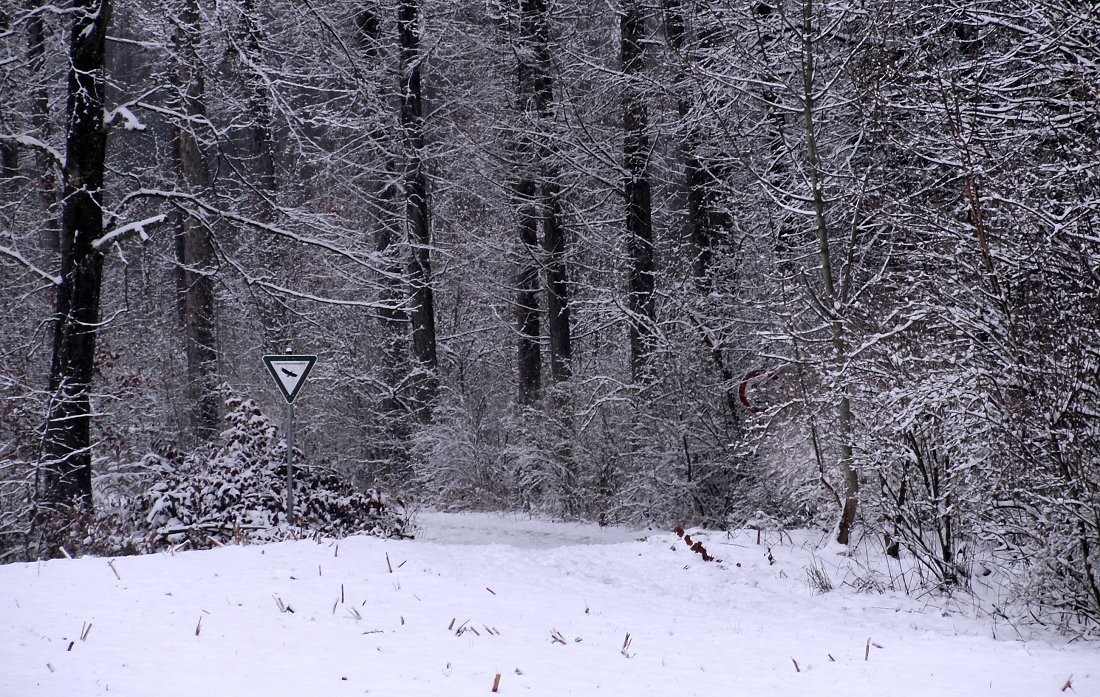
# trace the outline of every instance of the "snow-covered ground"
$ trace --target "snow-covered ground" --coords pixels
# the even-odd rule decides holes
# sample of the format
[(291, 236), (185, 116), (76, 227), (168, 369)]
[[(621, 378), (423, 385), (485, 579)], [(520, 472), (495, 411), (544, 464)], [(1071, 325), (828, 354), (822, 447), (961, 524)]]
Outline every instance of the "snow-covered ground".
[[(370, 538), (297, 542), (113, 559), (92, 558), (0, 566), (0, 697), (82, 695), (284, 697), (313, 695), (448, 696), (497, 694), (750, 697), (1011, 696), (1100, 695), (1100, 645), (1040, 633), (1023, 640), (1011, 628), (951, 607), (938, 599), (856, 590), (842, 581), (854, 578), (850, 560), (817, 548), (821, 536), (765, 534), (757, 546), (756, 533), (696, 535), (722, 563), (705, 562), (672, 533), (529, 521), (515, 516), (421, 513), (416, 541), (387, 541)], [(807, 582), (806, 567), (817, 562), (838, 587), (822, 595)]]

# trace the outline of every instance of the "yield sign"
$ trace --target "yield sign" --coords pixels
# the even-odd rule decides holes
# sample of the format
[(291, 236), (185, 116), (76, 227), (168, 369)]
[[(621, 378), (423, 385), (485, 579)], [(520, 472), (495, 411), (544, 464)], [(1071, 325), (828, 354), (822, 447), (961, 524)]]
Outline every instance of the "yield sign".
[(316, 356), (310, 355), (264, 355), (263, 360), (288, 404), (292, 403), (305, 382), (306, 378), (316, 362)]

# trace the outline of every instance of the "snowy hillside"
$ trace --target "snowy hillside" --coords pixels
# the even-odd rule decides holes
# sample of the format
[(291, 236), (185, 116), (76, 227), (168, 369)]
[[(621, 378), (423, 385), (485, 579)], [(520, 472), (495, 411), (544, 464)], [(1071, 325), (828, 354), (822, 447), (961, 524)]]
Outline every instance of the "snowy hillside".
[[(747, 696), (1011, 696), (1100, 695), (1100, 645), (1040, 634), (1024, 640), (1009, 626), (978, 618), (941, 599), (853, 589), (851, 561), (817, 549), (817, 535), (764, 536), (758, 546), (755, 533), (695, 535), (721, 563), (706, 563), (673, 533), (532, 522), (516, 518), (431, 513), (420, 515), (421, 533), (413, 542), (367, 538), (297, 542), (113, 559), (91, 558), (0, 566), (0, 695), (260, 696), (345, 695), (418, 696), (491, 694), (495, 683), (500, 695)], [(806, 568), (815, 563), (828, 574), (836, 589), (822, 594), (808, 584)]]

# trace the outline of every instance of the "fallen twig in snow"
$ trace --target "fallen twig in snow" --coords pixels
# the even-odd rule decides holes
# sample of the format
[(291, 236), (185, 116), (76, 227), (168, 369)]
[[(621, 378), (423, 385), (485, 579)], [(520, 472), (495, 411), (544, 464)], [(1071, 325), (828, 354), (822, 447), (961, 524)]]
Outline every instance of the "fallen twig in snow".
[(794, 665), (795, 671), (801, 673), (799, 665), (797, 661), (794, 657), (791, 657), (792, 662)]
[(114, 560), (112, 559), (107, 562), (112, 571), (116, 577), (117, 580), (122, 580), (114, 565)]
[(275, 602), (281, 613), (293, 613), (295, 612), (291, 606), (287, 604), (277, 595), (273, 594), (273, 598)]
[(865, 652), (865, 661), (869, 660), (869, 653), (872, 646), (879, 649), (885, 648), (879, 644), (872, 641), (871, 638), (868, 638), (866, 643)]
[(494, 693), (498, 692), (501, 676), (501, 674), (496, 674), (493, 682), (492, 691)]

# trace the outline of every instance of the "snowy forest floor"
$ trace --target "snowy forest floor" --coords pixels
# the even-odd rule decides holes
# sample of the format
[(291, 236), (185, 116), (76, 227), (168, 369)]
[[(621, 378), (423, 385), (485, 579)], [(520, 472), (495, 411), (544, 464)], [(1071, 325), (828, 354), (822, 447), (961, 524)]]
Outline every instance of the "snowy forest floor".
[[(818, 533), (764, 533), (758, 546), (756, 532), (694, 534), (721, 563), (705, 562), (673, 533), (535, 521), (515, 516), (421, 512), (416, 540), (351, 539), (295, 542), (113, 559), (89, 558), (0, 566), (0, 697), (35, 695), (217, 696), (379, 695), (384, 697), (491, 694), (495, 680), (500, 695), (757, 696), (879, 697), (1100, 695), (1100, 644), (998, 624), (963, 601), (925, 592), (908, 595), (866, 587), (867, 560), (837, 556)], [(823, 594), (808, 580), (811, 566), (825, 572), (836, 588)]]

